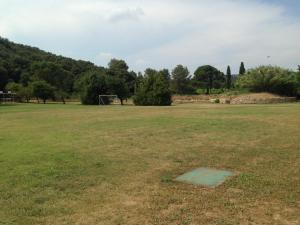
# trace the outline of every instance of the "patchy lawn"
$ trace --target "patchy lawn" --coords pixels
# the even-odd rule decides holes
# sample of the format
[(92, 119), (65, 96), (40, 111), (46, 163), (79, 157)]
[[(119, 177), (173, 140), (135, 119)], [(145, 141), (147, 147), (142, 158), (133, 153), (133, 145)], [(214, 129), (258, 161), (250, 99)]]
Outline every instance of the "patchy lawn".
[[(33, 224), (54, 225), (80, 224), (84, 225), (99, 224), (108, 225), (127, 224), (132, 225), (149, 224), (192, 224), (300, 224), (300, 104), (262, 105), (247, 105), (239, 106), (225, 105), (187, 104), (170, 107), (155, 107), (111, 106), (107, 107), (72, 105), (55, 105), (22, 104), (13, 106), (0, 106), (0, 225), (29, 225)], [(211, 189), (173, 182), (177, 176), (199, 167), (206, 167), (229, 170), (239, 174), (215, 189)]]

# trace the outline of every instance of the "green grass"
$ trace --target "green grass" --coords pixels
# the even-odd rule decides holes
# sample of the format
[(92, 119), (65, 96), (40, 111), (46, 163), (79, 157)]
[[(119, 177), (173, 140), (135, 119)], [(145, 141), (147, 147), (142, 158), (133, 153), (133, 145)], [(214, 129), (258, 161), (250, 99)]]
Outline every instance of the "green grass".
[[(111, 106), (107, 107), (51, 104), (44, 105), (32, 104), (22, 104), (13, 106), (0, 106), (0, 225), (63, 224), (101, 224), (105, 225), (128, 224), (294, 224), (300, 223), (300, 104), (261, 105), (245, 106), (190, 104), (167, 107), (155, 107)], [(233, 171), (238, 175), (215, 189), (210, 189), (174, 182), (174, 177), (198, 167), (208, 167)]]

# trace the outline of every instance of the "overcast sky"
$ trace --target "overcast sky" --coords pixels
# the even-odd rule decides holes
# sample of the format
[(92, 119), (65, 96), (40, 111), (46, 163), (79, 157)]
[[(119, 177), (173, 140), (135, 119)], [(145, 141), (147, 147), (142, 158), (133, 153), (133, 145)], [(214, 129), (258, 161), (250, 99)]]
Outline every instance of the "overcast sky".
[(136, 71), (142, 71), (146, 68), (150, 67), (158, 69), (163, 68), (173, 69), (178, 63), (188, 66), (192, 73), (197, 66), (208, 64), (218, 67), (222, 71), (226, 70), (227, 65), (231, 65), (233, 72), (237, 72), (240, 62), (244, 61), (247, 68), (265, 64), (274, 64), (294, 69), (300, 64), (300, 0), (294, 0), (158, 0), (16, 0), (0, 0), (0, 36), (7, 38), (15, 42), (35, 46), (47, 51), (77, 59), (89, 60), (98, 65), (106, 66), (110, 58), (122, 58), (129, 64), (130, 68)]

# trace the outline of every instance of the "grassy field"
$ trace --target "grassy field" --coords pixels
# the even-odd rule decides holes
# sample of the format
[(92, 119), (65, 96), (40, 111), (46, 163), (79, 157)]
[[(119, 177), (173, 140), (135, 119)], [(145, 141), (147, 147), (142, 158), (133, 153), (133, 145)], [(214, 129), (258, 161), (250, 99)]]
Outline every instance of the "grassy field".
[[(0, 106), (0, 225), (30, 225), (34, 224), (53, 225), (80, 224), (84, 225), (153, 224), (189, 225), (210, 224), (300, 224), (300, 104), (263, 105), (239, 106), (221, 105), (189, 104), (170, 107), (155, 107), (111, 106), (107, 107), (51, 104), (45, 105), (22, 105)], [(173, 182), (173, 178), (185, 172), (198, 167), (207, 167), (230, 170), (238, 175), (215, 189), (211, 189)]]

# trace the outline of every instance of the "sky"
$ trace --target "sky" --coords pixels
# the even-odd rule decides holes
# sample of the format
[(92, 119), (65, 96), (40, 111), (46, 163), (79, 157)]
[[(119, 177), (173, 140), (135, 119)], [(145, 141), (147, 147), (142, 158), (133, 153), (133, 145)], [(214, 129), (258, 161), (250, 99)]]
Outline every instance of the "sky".
[(292, 69), (296, 69), (300, 62), (300, 0), (151, 0), (0, 0), (0, 36), (7, 38), (12, 41), (33, 46), (57, 54), (78, 59), (87, 60), (101, 66), (106, 66), (111, 58), (124, 59), (133, 71), (143, 71), (147, 68), (161, 69), (166, 68), (172, 70), (176, 65), (181, 64), (188, 67), (191, 73), (199, 66), (210, 64), (225, 72), (228, 65), (232, 68), (233, 73), (237, 73), (241, 61), (244, 61), (247, 68), (268, 64), (276, 65)]

